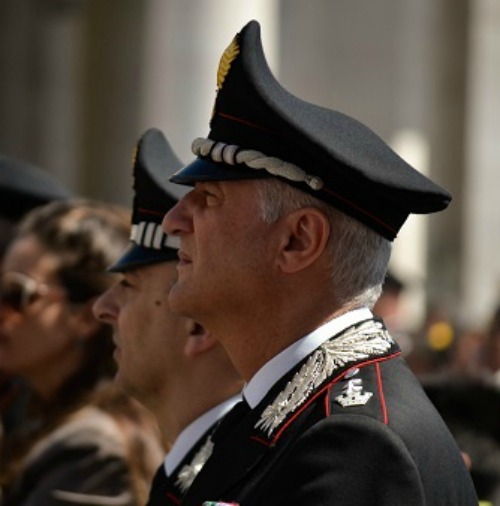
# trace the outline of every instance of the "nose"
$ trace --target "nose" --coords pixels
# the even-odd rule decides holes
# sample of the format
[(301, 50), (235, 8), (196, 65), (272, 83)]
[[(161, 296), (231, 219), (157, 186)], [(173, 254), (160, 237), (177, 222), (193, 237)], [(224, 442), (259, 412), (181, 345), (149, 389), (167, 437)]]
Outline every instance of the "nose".
[(113, 294), (114, 290), (114, 287), (111, 287), (103, 293), (95, 300), (92, 308), (94, 317), (102, 323), (111, 324), (117, 319), (118, 311), (118, 306), (114, 300)]
[(192, 192), (191, 192), (185, 196), (173, 207), (165, 215), (162, 222), (162, 229), (167, 235), (178, 236), (192, 232), (192, 216), (191, 207), (189, 204)]

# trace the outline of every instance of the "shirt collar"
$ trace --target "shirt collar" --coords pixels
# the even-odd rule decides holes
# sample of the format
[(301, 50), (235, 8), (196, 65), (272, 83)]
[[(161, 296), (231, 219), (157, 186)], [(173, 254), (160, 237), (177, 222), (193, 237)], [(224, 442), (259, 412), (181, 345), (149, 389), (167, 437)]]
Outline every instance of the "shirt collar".
[(358, 322), (372, 318), (373, 315), (369, 308), (359, 308), (343, 314), (329, 321), (294, 343), (282, 351), (263, 366), (257, 372), (245, 386), (243, 390), (243, 396), (252, 409), (256, 407), (275, 383), (290, 370), (301, 361), (322, 344), (333, 336)]
[(241, 395), (237, 394), (209, 410), (189, 424), (180, 434), (175, 441), (167, 455), (164, 462), (164, 466), (167, 476), (171, 476), (177, 467), (187, 454), (206, 432), (212, 426), (229, 411), (237, 402), (241, 400)]

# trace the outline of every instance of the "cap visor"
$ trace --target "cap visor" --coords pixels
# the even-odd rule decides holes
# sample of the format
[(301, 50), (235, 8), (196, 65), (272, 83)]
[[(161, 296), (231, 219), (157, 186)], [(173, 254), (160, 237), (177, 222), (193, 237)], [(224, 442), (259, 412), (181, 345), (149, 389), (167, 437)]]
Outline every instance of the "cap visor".
[(242, 180), (247, 179), (261, 179), (271, 176), (263, 170), (251, 169), (241, 165), (232, 166), (221, 162), (216, 162), (206, 159), (198, 158), (174, 174), (169, 180), (175, 183), (185, 185), (193, 185), (197, 182), (212, 181)]
[(165, 248), (161, 250), (157, 250), (149, 248), (145, 248), (133, 243), (132, 243), (119, 260), (110, 266), (107, 270), (109, 272), (122, 272), (143, 266), (158, 263), (178, 260), (177, 249)]

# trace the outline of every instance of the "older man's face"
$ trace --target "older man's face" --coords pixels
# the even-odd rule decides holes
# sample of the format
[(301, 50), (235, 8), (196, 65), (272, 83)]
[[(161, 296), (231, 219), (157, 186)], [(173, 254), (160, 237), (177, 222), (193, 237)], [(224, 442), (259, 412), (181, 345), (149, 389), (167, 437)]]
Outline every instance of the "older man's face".
[(179, 236), (181, 241), (178, 267), (178, 279), (170, 291), (169, 300), (172, 309), (195, 319), (203, 324), (206, 318), (222, 312), (248, 314), (251, 304), (258, 303), (259, 294), (264, 290), (269, 271), (273, 266), (276, 243), (273, 239), (273, 225), (265, 223), (262, 217), (257, 183), (253, 181), (200, 182), (165, 216), (163, 227), (167, 234)]

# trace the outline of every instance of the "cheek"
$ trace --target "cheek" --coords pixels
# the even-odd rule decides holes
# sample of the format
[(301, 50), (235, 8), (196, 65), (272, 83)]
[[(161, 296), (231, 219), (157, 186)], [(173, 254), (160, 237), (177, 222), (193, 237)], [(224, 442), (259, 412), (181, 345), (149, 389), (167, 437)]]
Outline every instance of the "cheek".
[[(117, 339), (122, 352), (137, 355), (142, 355), (141, 351), (145, 351), (149, 346), (155, 322), (157, 319), (157, 312), (162, 310), (161, 304), (160, 306), (155, 299), (149, 302), (137, 299), (139, 300), (129, 301), (121, 307), (120, 313), (117, 322)], [(140, 356), (135, 359), (140, 360)]]
[(47, 310), (41, 315), (36, 317), (20, 319), (17, 324), (13, 323), (5, 330), (9, 330), (7, 338), (0, 347), (0, 367), (10, 373), (21, 373), (24, 369), (46, 360), (72, 345), (69, 338), (67, 328), (59, 312)]
[(43, 333), (41, 335), (39, 326), (35, 320), (19, 314), (12, 314), (2, 322), (2, 338), (0, 342), (0, 365), (2, 368), (12, 365), (7, 362), (17, 362), (19, 358), (31, 355), (38, 352), (40, 347), (40, 342), (43, 341)]
[(38, 316), (35, 326), (38, 327), (38, 331), (45, 336), (45, 340), (53, 343), (69, 341), (72, 338), (68, 315), (62, 306), (57, 304), (47, 307)]
[(266, 245), (262, 235), (262, 231), (258, 229), (247, 228), (243, 228), (230, 235), (225, 234), (218, 250), (213, 256), (214, 260), (223, 272), (226, 268), (233, 271), (230, 277), (260, 268), (266, 254)]

